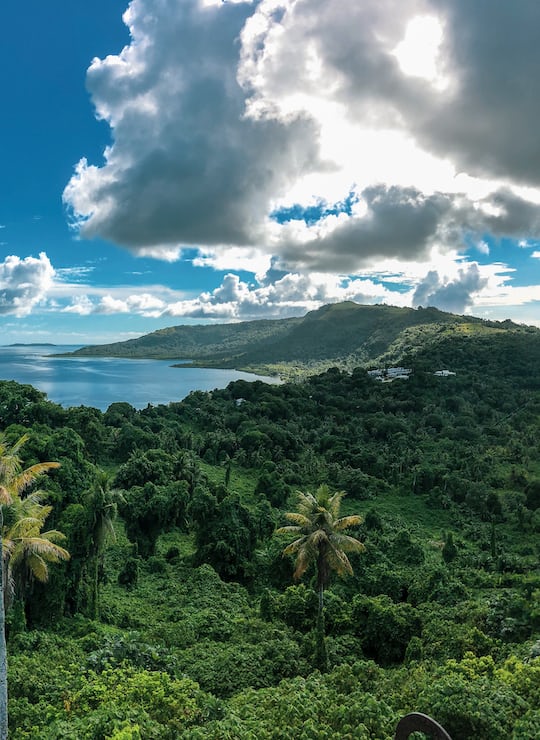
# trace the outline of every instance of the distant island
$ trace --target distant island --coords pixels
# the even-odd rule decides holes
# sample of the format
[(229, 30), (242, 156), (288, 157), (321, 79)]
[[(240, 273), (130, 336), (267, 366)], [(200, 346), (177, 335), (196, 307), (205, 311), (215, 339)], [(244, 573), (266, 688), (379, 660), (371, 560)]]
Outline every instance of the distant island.
[(11, 347), (55, 347), (59, 345), (53, 344), (54, 343), (38, 342), (34, 343), (14, 343), (4, 346)]
[(443, 312), (433, 307), (413, 309), (384, 305), (362, 305), (349, 301), (324, 306), (301, 317), (271, 320), (267, 319), (223, 324), (178, 326), (161, 329), (136, 339), (103, 345), (88, 346), (58, 356), (82, 357), (115, 357), (137, 359), (168, 359), (183, 363), (174, 366), (234, 369), (265, 375), (278, 375), (284, 379), (322, 372), (333, 366), (348, 370), (359, 365), (368, 368), (401, 365), (404, 358), (437, 346), (442, 342), (474, 338), (489, 341), (501, 336), (540, 337), (540, 329), (516, 324), (509, 320), (501, 322)]

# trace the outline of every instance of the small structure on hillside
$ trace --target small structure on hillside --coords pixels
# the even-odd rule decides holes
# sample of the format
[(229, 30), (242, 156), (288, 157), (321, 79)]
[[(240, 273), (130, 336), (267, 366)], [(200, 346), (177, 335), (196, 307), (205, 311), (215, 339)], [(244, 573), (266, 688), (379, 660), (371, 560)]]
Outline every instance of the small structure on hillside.
[(412, 370), (408, 368), (400, 367), (389, 367), (391, 368), (377, 369), (367, 371), (369, 376), (380, 382), (392, 382), (398, 379), (403, 379), (408, 380)]
[(434, 372), (434, 375), (440, 377), (444, 377), (455, 376), (456, 374), (455, 372), (444, 369)]

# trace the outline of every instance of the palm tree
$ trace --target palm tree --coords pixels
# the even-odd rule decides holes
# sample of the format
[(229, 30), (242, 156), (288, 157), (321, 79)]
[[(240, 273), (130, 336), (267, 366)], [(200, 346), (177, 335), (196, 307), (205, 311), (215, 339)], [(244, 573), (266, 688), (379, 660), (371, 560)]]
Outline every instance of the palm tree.
[(93, 570), (91, 617), (95, 619), (99, 616), (99, 574), (100, 566), (103, 562), (106, 545), (109, 539), (115, 540), (115, 533), (113, 523), (116, 517), (118, 503), (124, 500), (119, 492), (110, 488), (110, 475), (104, 471), (98, 471), (93, 487), (86, 497), (86, 502), (90, 515), (91, 551)]
[(0, 740), (6, 740), (8, 732), (7, 699), (7, 654), (5, 636), (5, 620), (3, 586), (3, 544), (2, 540), (3, 520), (3, 507), (10, 504), (11, 500), (8, 491), (4, 486), (0, 486)]
[[(34, 491), (24, 495), (39, 476), (51, 469), (59, 467), (59, 463), (51, 462), (39, 463), (24, 469), (18, 453), (29, 437), (24, 434), (16, 443), (10, 445), (0, 436), (0, 740), (6, 740), (8, 732), (7, 693), (7, 657), (5, 637), (5, 595), (9, 597), (15, 584), (16, 577), (22, 580), (22, 573), (47, 581), (48, 572), (47, 563), (69, 558), (69, 554), (54, 541), (63, 537), (58, 531), (42, 533), (42, 528), (51, 508), (40, 503), (46, 495), (39, 491)], [(7, 513), (7, 523), (4, 527), (4, 509)]]
[(57, 530), (41, 531), (49, 514), (52, 510), (52, 506), (45, 506), (40, 503), (43, 493), (36, 492), (25, 498), (12, 501), (12, 508), (15, 515), (10, 525), (3, 534), (4, 558), (6, 577), (6, 594), (8, 604), (15, 594), (24, 599), (28, 587), (34, 579), (45, 583), (48, 579), (48, 563), (56, 563), (70, 558), (69, 553), (56, 542), (65, 540), (65, 536)]
[[(283, 551), (283, 556), (295, 556), (294, 580), (299, 580), (313, 563), (316, 568), (318, 599), (318, 615), (317, 620), (318, 636), (324, 653), (324, 591), (329, 584), (332, 570), (339, 575), (352, 574), (353, 570), (346, 553), (363, 552), (366, 548), (359, 540), (347, 534), (347, 530), (360, 524), (363, 519), (358, 515), (339, 517), (341, 504), (345, 494), (342, 490), (332, 494), (327, 485), (321, 485), (314, 494), (307, 492), (298, 492), (298, 504), (296, 512), (289, 512), (284, 515), (292, 524), (278, 529), (277, 534), (292, 534), (296, 537)], [(326, 656), (321, 662), (326, 663)]]

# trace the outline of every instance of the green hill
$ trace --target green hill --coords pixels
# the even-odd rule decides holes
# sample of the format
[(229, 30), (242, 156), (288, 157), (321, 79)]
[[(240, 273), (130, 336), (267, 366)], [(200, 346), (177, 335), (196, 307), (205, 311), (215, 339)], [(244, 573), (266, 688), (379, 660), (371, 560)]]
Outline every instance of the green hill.
[(78, 356), (110, 356), (132, 358), (152, 358), (184, 360), (199, 366), (231, 367), (290, 375), (295, 372), (320, 371), (332, 365), (344, 367), (384, 363), (392, 364), (448, 339), (489, 338), (501, 335), (540, 335), (537, 329), (517, 325), (509, 321), (495, 322), (443, 312), (435, 308), (417, 309), (378, 305), (368, 306), (345, 302), (324, 306), (301, 317), (276, 320), (262, 320), (225, 324), (187, 326), (183, 325), (159, 330), (139, 338), (111, 344), (84, 347), (72, 354)]

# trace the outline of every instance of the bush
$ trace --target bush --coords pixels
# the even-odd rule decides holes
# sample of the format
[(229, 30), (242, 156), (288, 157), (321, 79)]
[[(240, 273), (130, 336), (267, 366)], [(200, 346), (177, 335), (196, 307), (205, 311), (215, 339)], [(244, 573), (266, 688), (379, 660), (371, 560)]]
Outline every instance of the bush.
[(492, 740), (512, 737), (513, 724), (527, 708), (525, 702), (514, 692), (506, 686), (492, 682), (486, 677), (481, 677), (474, 680), (468, 680), (462, 675), (449, 674), (431, 682), (418, 696), (418, 710), (428, 714), (441, 723), (452, 737), (461, 740)]
[(406, 649), (412, 637), (420, 635), (421, 625), (419, 617), (415, 609), (409, 604), (404, 603), (394, 604), (388, 596), (368, 597), (359, 595), (353, 598), (352, 618), (356, 635), (360, 638), (363, 650), (366, 656), (375, 660), (384, 665), (388, 665), (400, 662), (404, 659)]
[(118, 584), (128, 589), (133, 587), (137, 584), (139, 575), (139, 559), (130, 556), (125, 562), (118, 575)]

